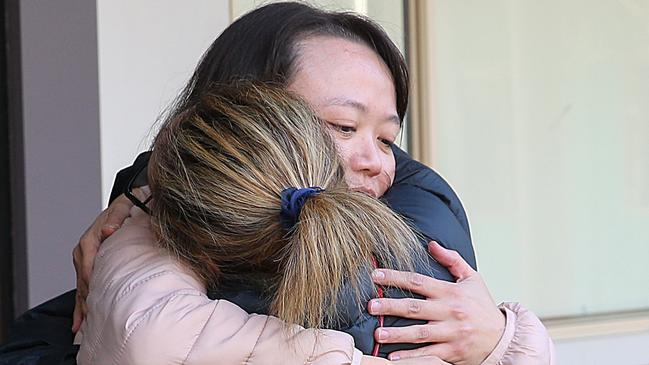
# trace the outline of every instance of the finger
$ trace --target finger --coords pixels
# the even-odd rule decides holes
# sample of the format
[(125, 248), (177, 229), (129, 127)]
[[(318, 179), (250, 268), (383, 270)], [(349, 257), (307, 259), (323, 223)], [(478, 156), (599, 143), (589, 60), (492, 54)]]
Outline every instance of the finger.
[(389, 358), (396, 365), (453, 365), (446, 362), (435, 356), (424, 356), (422, 357), (400, 359), (402, 360)]
[(428, 298), (435, 297), (435, 293), (445, 290), (447, 286), (452, 284), (441, 281), (421, 274), (410, 272), (405, 272), (387, 269), (377, 269), (372, 272), (372, 277), (374, 282), (379, 285), (397, 287), (415, 293), (422, 295)]
[(438, 359), (437, 362), (433, 362), (433, 364), (448, 364), (444, 360), (452, 362), (455, 358), (453, 355), (452, 350), (450, 345), (443, 343), (441, 344), (433, 344), (410, 350), (406, 350), (396, 351), (389, 354), (388, 357), (391, 361), (399, 360), (398, 364), (406, 360), (412, 360), (422, 358), (429, 358)]
[(75, 246), (72, 253), (73, 259), (73, 264), (78, 278), (81, 266), (82, 258), (81, 259), (80, 245), (76, 245), (78, 246)]
[(417, 325), (413, 325), (404, 327), (380, 327), (375, 330), (375, 338), (378, 343), (418, 343), (441, 342), (445, 342), (451, 339), (452, 335), (452, 331), (446, 326), (442, 324), (432, 324)]
[(94, 259), (101, 241), (101, 226), (105, 220), (106, 210), (95, 219), (91, 227), (80, 237), (79, 242), (73, 251), (73, 261), (77, 274), (77, 278), (87, 282), (89, 281), (94, 263)]
[(397, 299), (391, 298), (374, 298), (368, 304), (368, 310), (371, 315), (387, 315), (413, 319), (419, 319), (428, 321), (439, 320), (448, 317), (448, 311), (443, 308), (438, 302), (431, 300), (426, 300), (411, 298), (401, 298)]
[(475, 270), (455, 251), (446, 249), (434, 241), (430, 241), (428, 248), (432, 257), (448, 269), (450, 273), (460, 281), (474, 274)]
[(82, 300), (80, 303), (82, 315), (82, 322), (83, 320), (87, 316), (88, 310), (86, 298), (82, 298)]
[(101, 233), (99, 236), (99, 241), (101, 242), (114, 233), (122, 224), (129, 215), (130, 210), (134, 205), (126, 196), (122, 194), (112, 203), (106, 211), (106, 216), (101, 228)]
[[(83, 244), (83, 237), (80, 242), (73, 251), (73, 261), (77, 279), (77, 296), (83, 298), (87, 297), (88, 289), (88, 285), (94, 264), (94, 258), (98, 250), (87, 243)], [(85, 255), (81, 253), (83, 245), (86, 245)]]
[(88, 295), (89, 291), (88, 283), (78, 278), (77, 283), (77, 294), (79, 298), (83, 301), (85, 301)]
[[(90, 267), (90, 273), (88, 269), (84, 266), (88, 264), (84, 262), (84, 258), (81, 253), (81, 248), (80, 244), (74, 248), (73, 253), (73, 261), (76, 274), (77, 278), (77, 297), (86, 298), (88, 291), (88, 284), (91, 273), (92, 267)], [(76, 305), (75, 308), (76, 311)]]
[(79, 303), (79, 299), (78, 294), (75, 298), (75, 305), (73, 313), (73, 317), (72, 332), (76, 334), (80, 328), (82, 321), (83, 316), (81, 310), (80, 304)]
[(97, 254), (98, 250), (98, 246), (94, 245), (99, 243), (95, 241), (91, 244), (87, 244), (83, 254), (81, 265), (81, 270), (78, 276), (79, 278), (77, 289), (82, 291), (81, 295), (84, 295), (84, 299), (87, 293), (87, 289), (92, 273), (94, 265), (94, 260)]
[(105, 240), (118, 230), (121, 227), (113, 223), (107, 223), (101, 227), (101, 232), (98, 238), (99, 242), (103, 242)]
[(133, 189), (132, 193), (141, 201), (143, 202), (147, 199), (150, 194), (150, 189), (149, 191), (148, 186), (141, 186), (143, 187), (138, 187)]

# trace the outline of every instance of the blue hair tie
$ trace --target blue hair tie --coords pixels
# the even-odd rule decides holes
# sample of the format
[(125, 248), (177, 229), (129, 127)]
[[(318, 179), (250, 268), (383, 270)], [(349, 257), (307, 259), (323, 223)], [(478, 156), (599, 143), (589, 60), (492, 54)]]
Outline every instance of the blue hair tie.
[(281, 193), (281, 220), (283, 228), (287, 231), (292, 230), (296, 224), (301, 211), (308, 197), (315, 195), (323, 191), (323, 189), (319, 187), (300, 188), (291, 187), (284, 189)]

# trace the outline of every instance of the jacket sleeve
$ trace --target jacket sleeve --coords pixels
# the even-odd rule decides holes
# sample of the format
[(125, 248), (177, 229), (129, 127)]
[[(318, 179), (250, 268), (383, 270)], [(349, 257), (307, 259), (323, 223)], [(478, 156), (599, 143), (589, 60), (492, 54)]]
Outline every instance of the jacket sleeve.
[(535, 314), (521, 306), (519, 303), (503, 303), (499, 307), (506, 316), (506, 328), (500, 341), (492, 353), (483, 361), (482, 365), (515, 365), (519, 364), (534, 365), (555, 365), (554, 345), (544, 326)]
[(237, 306), (225, 300), (210, 300), (206, 295), (204, 286), (185, 267), (156, 245), (148, 223), (148, 217), (133, 207), (131, 216), (117, 232), (102, 244), (96, 260), (88, 298), (89, 314), (84, 325), (82, 343), (77, 359), (79, 364), (241, 364), (360, 364), (362, 353), (354, 347), (353, 339), (345, 333), (326, 330), (305, 329), (294, 325), (289, 326), (275, 317), (247, 313)]

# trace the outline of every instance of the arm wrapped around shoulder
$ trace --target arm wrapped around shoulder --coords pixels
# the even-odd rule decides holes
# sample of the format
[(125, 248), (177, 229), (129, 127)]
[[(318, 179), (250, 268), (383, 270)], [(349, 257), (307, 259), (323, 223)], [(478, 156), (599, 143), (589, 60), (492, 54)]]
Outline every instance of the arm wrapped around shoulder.
[(164, 299), (139, 318), (137, 325), (124, 340), (124, 357), (119, 363), (137, 364), (158, 363), (199, 364), (291, 364), (354, 364), (360, 361), (362, 354), (354, 348), (352, 337), (344, 333), (322, 330), (304, 329), (299, 327), (287, 328), (285, 324), (274, 317), (246, 313), (234, 304), (223, 300), (213, 301), (201, 295), (183, 293)]
[(481, 365), (514, 365), (518, 364), (537, 365), (555, 365), (554, 345), (546, 329), (536, 315), (522, 306), (518, 303), (502, 303), (499, 307), (506, 316), (506, 327), (502, 337), (496, 348), (485, 360)]
[(83, 335), (82, 343), (77, 359), (79, 364), (205, 364), (209, 363), (232, 364), (358, 364), (362, 356), (349, 335), (333, 331), (305, 329), (295, 326), (290, 327), (275, 317), (250, 314), (230, 302), (222, 300), (211, 300), (207, 297), (204, 285), (182, 264), (158, 246), (149, 226), (149, 217), (134, 207), (125, 225), (102, 245), (96, 261), (88, 299), (89, 315), (82, 329)]

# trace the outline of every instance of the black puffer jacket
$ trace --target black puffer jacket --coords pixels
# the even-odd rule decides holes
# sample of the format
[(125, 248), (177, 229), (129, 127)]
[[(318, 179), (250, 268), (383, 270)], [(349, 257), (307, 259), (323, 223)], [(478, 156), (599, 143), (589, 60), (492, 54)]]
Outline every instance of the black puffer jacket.
[[(457, 251), (472, 267), (477, 268), (467, 218), (459, 199), (448, 184), (435, 172), (411, 158), (404, 152), (395, 147), (396, 165), (396, 177), (393, 186), (382, 198), (392, 209), (409, 219), (425, 238), (421, 244), (433, 239), (443, 246)], [(73, 290), (32, 309), (21, 316), (13, 325), (8, 341), (0, 347), (0, 365), (11, 364), (37, 365), (46, 364), (76, 364), (75, 357), (78, 347), (73, 345), (71, 329), (75, 291)], [(363, 310), (359, 311), (355, 303), (343, 301), (342, 306), (345, 311), (340, 329), (354, 336), (357, 347), (365, 353), (371, 353), (374, 346), (373, 332), (378, 325), (378, 320)], [(231, 283), (227, 287), (238, 288), (234, 290), (224, 289), (217, 293), (209, 293), (212, 298), (227, 298), (250, 312), (264, 313), (267, 307), (257, 288), (246, 288), (243, 284)], [(133, 166), (118, 172), (111, 196), (111, 202), (122, 193), (135, 172), (148, 161), (149, 153), (139, 155)], [(416, 271), (444, 280), (454, 280), (449, 272), (431, 259), (427, 267), (419, 267)], [(384, 326), (404, 326), (423, 322), (386, 316)], [(380, 346), (380, 355), (385, 356), (394, 350), (416, 347), (407, 343)], [(387, 289), (384, 296), (397, 298), (407, 296), (401, 290)], [(363, 286), (369, 294), (372, 283), (367, 278)], [(367, 294), (365, 301), (371, 299)]]

